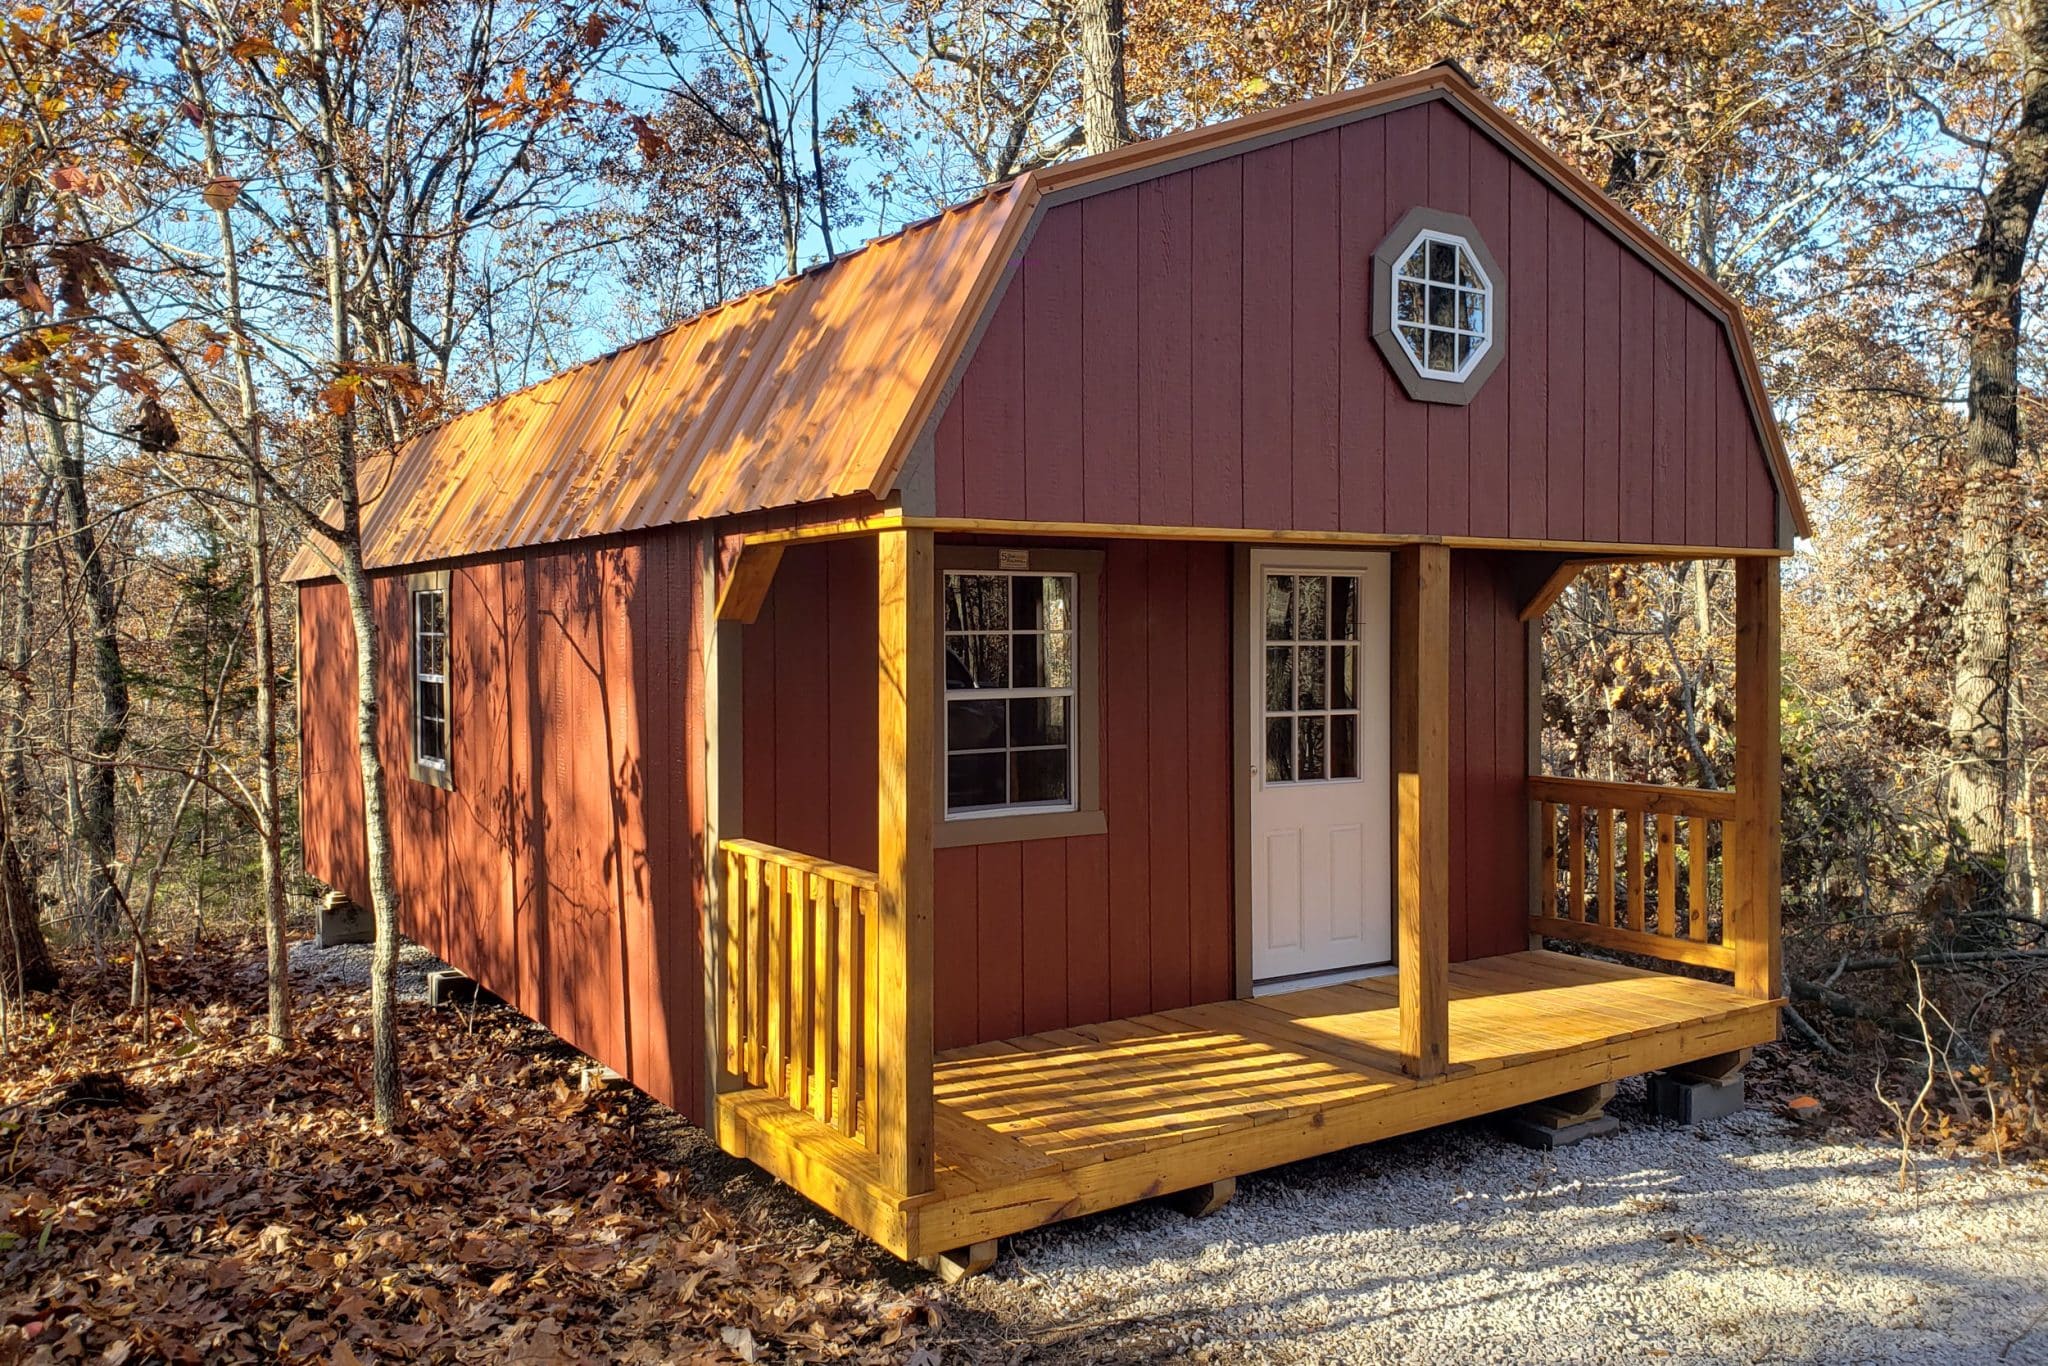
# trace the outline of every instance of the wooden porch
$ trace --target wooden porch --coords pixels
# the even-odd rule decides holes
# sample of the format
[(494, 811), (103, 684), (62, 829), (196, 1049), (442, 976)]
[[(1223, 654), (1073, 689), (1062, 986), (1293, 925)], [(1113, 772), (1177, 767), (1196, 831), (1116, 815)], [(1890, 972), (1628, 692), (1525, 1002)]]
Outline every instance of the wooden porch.
[(1776, 1038), (1776, 1006), (1718, 984), (1551, 952), (1534, 951), (1450, 966), (1449, 1064), (1441, 1075), (1419, 1080), (1401, 1070), (1398, 988), (1391, 978), (1203, 1006), (939, 1053), (932, 1074), (936, 1181), (929, 1192), (907, 1197), (890, 1189), (877, 1156), (764, 1087), (721, 1095), (717, 1135), (725, 1149), (753, 1161), (902, 1257), (920, 1257), (1359, 1144), (1467, 1118)]
[[(1237, 998), (940, 1052), (933, 1045), (935, 626), (933, 537), (926, 529), (878, 529), (877, 867), (871, 872), (731, 835), (737, 828), (736, 670), (721, 665), (756, 592), (744, 563), (729, 577), (708, 662), (711, 751), (710, 1004), (717, 1139), (906, 1259), (955, 1252), (1052, 1222), (1746, 1048), (1778, 1036), (1778, 577), (1774, 558), (1737, 560), (1737, 746), (1733, 791), (1705, 792), (1532, 776), (1528, 781), (1530, 944), (1554, 938), (1728, 974), (1728, 985), (1540, 950), (1450, 962), (1449, 549), (1438, 543), (1393, 548), (1391, 800), (1395, 973), (1345, 984), (1258, 998), (1242, 980)], [(769, 577), (779, 541), (755, 548)]]

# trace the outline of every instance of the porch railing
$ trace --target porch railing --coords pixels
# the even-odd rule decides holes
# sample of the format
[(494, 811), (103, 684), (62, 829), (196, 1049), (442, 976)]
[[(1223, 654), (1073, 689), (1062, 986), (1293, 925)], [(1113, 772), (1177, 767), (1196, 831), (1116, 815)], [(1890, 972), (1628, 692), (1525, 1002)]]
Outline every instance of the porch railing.
[(875, 995), (877, 874), (754, 842), (734, 838), (720, 842), (725, 882), (726, 929), (723, 1038), (727, 1073), (775, 1094), (861, 1146), (875, 1149), (876, 1073), (870, 1062), (876, 1055)]
[(1734, 792), (1533, 776), (1527, 784), (1537, 812), (1538, 872), (1530, 925), (1533, 933), (1671, 961), (1732, 971), (1736, 954), (1723, 940), (1725, 826), (1736, 818)]

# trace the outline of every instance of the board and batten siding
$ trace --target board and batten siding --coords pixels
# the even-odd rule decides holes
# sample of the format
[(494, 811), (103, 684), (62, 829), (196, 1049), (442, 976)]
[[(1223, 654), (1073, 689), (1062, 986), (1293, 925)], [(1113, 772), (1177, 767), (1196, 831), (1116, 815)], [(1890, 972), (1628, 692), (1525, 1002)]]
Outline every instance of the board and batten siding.
[[(1230, 550), (1222, 545), (1120, 541), (1101, 544), (1101, 786), (1108, 831), (1098, 835), (939, 849), (935, 853), (936, 1044), (944, 1048), (1227, 998), (1232, 993), (1230, 718)], [(875, 767), (873, 700), (875, 599), (872, 543), (849, 541), (789, 549), (762, 611), (743, 636), (743, 826), (748, 837), (862, 867), (873, 867)]]
[[(702, 730), (695, 543), (685, 528), (545, 547), (453, 567), (449, 579), (449, 695), (452, 788), (446, 791), (409, 778), (410, 650), (406, 576), (379, 575), (375, 588), (383, 655), (380, 726), (403, 932), (572, 1044), (680, 1112), (702, 1121), (703, 1063), (701, 916), (704, 793), (690, 738)], [(306, 871), (367, 907), (359, 772), (354, 755), (354, 638), (342, 585), (330, 579), (299, 588)]]
[[(1100, 541), (1101, 777), (1105, 834), (937, 849), (935, 856), (935, 1028), (941, 1049), (1225, 999), (1234, 993), (1231, 547), (1207, 542)], [(747, 837), (863, 868), (875, 858), (873, 702), (864, 682), (874, 674), (874, 554), (868, 541), (792, 546), (756, 622), (743, 632), (743, 828)], [(1525, 648), (1515, 556), (1461, 553), (1453, 557), (1453, 839), (1452, 958), (1462, 960), (1526, 948)]]
[(1529, 566), (1530, 557), (1510, 552), (1455, 551), (1451, 556), (1450, 714), (1449, 757), (1451, 839), (1449, 957), (1454, 962), (1524, 951), (1528, 946), (1529, 808), (1526, 787), (1528, 768), (1527, 631), (1518, 614), (1542, 571)]
[[(1448, 105), (1436, 100), (1054, 206), (1043, 215), (934, 431), (934, 510), (947, 517), (1761, 548), (1777, 545), (1777, 495), (1721, 323)], [(1417, 204), (1470, 216), (1503, 268), (1508, 294), (1506, 358), (1467, 407), (1410, 401), (1370, 338), (1370, 256), (1401, 216)]]

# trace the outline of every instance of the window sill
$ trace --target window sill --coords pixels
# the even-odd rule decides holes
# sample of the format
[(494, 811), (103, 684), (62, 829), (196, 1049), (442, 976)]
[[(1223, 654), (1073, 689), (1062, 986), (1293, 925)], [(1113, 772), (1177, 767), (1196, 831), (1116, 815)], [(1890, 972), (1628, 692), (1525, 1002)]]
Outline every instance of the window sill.
[(410, 776), (414, 781), (446, 791), (453, 791), (452, 777), (447, 767), (425, 764), (415, 759), (409, 762)]
[(1087, 810), (1020, 814), (938, 821), (934, 831), (933, 848), (964, 847), (1105, 834), (1107, 829), (1105, 813), (1100, 810)]

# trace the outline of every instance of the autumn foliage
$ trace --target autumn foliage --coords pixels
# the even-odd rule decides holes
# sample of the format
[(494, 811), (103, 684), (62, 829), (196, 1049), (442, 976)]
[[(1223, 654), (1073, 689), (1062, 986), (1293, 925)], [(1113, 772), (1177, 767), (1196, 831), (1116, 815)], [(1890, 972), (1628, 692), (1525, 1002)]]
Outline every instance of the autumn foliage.
[(247, 1020), (263, 1008), (260, 957), (240, 941), (160, 960), (156, 1045), (138, 1046), (134, 1019), (107, 1004), (125, 999), (125, 968), (71, 961), (79, 1008), (49, 1004), (0, 1065), (0, 1360), (397, 1360), (896, 1361), (911, 1353), (932, 1322), (926, 1303), (871, 1280), (864, 1260), (723, 1210), (642, 1130), (651, 1104), (631, 1092), (584, 1092), (572, 1083), (577, 1056), (507, 1010), (404, 1010), (413, 1098), (405, 1132), (385, 1138), (367, 1124), (364, 1003), (355, 988), (313, 995), (302, 1003), (300, 1048), (286, 1059), (268, 1055)]

